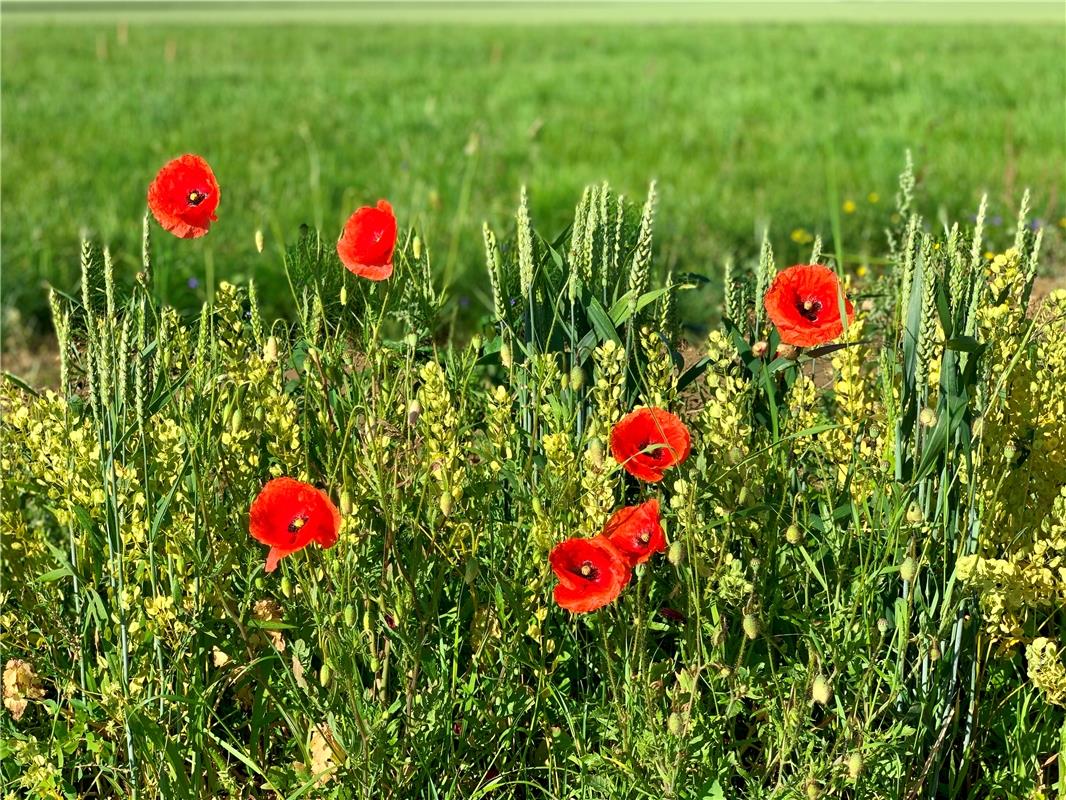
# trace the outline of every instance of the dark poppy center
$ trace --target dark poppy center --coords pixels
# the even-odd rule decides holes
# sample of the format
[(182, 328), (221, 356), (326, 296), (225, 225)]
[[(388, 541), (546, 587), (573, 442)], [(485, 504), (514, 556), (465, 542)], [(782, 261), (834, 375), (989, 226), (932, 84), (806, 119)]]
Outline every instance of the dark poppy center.
[(640, 534), (639, 539), (641, 543), (646, 544), (650, 543), (650, 533), (646, 531)]
[(196, 206), (203, 202), (207, 197), (207, 193), (195, 189), (190, 191), (187, 198), (189, 205)]
[(655, 462), (661, 461), (666, 454), (666, 448), (659, 442), (653, 442), (645, 440), (640, 443), (638, 452)]
[(306, 524), (308, 520), (308, 515), (305, 513), (301, 513), (293, 518), (288, 526), (288, 530), (292, 535), (294, 539), (298, 533)]
[(818, 315), (822, 308), (821, 301), (808, 299), (797, 303), (797, 310), (800, 315), (811, 322), (816, 322)]
[(578, 568), (577, 573), (583, 578), (590, 581), (594, 581), (597, 579), (599, 571), (591, 561), (585, 560)]

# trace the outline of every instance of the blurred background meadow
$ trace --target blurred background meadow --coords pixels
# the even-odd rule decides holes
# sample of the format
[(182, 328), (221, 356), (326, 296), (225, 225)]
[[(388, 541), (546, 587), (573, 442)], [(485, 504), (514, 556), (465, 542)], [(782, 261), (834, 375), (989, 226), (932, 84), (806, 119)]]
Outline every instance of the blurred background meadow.
[[(544, 231), (563, 231), (584, 184), (607, 179), (635, 199), (657, 178), (662, 198), (657, 233), (662, 265), (715, 278), (726, 259), (753, 260), (765, 227), (782, 261), (798, 262), (820, 233), (852, 268), (867, 265), (882, 248), (897, 176), (909, 147), (919, 168), (921, 210), (928, 219), (970, 219), (983, 192), (989, 192), (990, 245), (1004, 244), (1023, 188), (1032, 188), (1034, 218), (1051, 229), (1050, 252), (1063, 232), (1065, 33), (1058, 4), (882, 3), (537, 4), (126, 4), (4, 2), (2, 32), (3, 340), (10, 365), (32, 375), (55, 359), (32, 355), (48, 332), (46, 286), (73, 292), (79, 278), (79, 242), (83, 233), (110, 245), (122, 281), (131, 282), (139, 261), (146, 186), (164, 161), (185, 152), (200, 152), (213, 165), (223, 190), (218, 224), (210, 237), (193, 243), (162, 238), (156, 245), (158, 299), (195, 313), (221, 280), (257, 280), (268, 315), (293, 313), (281, 253), (306, 222), (333, 238), (354, 207), (389, 197), (403, 226), (421, 229), (456, 315), (472, 321), (487, 308), (479, 228), (508, 218), (522, 184), (530, 186), (532, 217)], [(689, 322), (701, 327), (709, 304), (698, 302)], [(265, 252), (255, 248), (255, 230), (265, 232)]]

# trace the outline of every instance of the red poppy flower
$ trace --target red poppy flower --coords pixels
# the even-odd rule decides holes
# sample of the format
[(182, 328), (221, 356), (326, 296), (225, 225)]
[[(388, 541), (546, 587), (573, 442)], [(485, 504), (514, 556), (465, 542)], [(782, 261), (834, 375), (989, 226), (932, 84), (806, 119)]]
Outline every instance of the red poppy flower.
[(655, 553), (665, 552), (666, 542), (660, 519), (659, 500), (653, 499), (639, 505), (624, 507), (615, 512), (606, 523), (603, 534), (616, 549), (626, 557), (631, 567), (645, 562)]
[(554, 590), (554, 599), (559, 606), (574, 613), (582, 613), (595, 610), (614, 601), (631, 578), (631, 570), (625, 558), (603, 535), (588, 539), (574, 538), (561, 542), (550, 552), (549, 561), (559, 583)]
[(187, 154), (172, 160), (162, 167), (148, 189), (148, 205), (154, 217), (162, 227), (180, 238), (197, 238), (206, 234), (212, 222), (218, 220), (215, 212), (219, 204), (220, 190), (212, 170), (205, 160), (198, 155)]
[(280, 477), (267, 482), (250, 507), (250, 535), (258, 541), (271, 547), (266, 562), (266, 572), (273, 572), (281, 558), (301, 549), (313, 541), (328, 549), (336, 543), (341, 520), (340, 513), (327, 494), (309, 484), (287, 477)]
[(397, 235), (397, 223), (390, 204), (384, 200), (379, 200), (376, 207), (364, 206), (355, 211), (348, 220), (337, 245), (337, 251), (341, 261), (348, 270), (357, 275), (375, 281), (385, 280), (391, 276), (393, 269), (392, 261)]
[[(820, 345), (839, 337), (844, 330), (840, 310), (841, 284), (835, 272), (823, 265), (795, 265), (784, 270), (777, 275), (764, 299), (766, 311), (778, 330), (783, 343), (803, 347)], [(844, 307), (849, 321), (854, 318), (854, 310), (851, 302), (844, 297)]]
[(660, 408), (641, 408), (625, 416), (617, 422), (612, 430), (610, 444), (613, 456), (631, 475), (647, 482), (657, 482), (661, 480), (666, 469), (681, 463), (688, 457), (691, 447), (691, 439), (688, 429), (678, 417)]

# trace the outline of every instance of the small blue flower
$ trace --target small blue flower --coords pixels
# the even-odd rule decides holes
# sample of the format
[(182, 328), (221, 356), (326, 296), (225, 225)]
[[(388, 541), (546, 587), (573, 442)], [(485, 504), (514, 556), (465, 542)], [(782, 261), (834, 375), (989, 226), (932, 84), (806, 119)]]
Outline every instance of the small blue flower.
[(470, 306), (470, 299), (467, 295), (463, 295), (458, 298), (458, 303), (459, 307), (464, 309)]
[(194, 289), (198, 288), (199, 284), (199, 280), (195, 277), (190, 277), (187, 281), (187, 285), (189, 289)]

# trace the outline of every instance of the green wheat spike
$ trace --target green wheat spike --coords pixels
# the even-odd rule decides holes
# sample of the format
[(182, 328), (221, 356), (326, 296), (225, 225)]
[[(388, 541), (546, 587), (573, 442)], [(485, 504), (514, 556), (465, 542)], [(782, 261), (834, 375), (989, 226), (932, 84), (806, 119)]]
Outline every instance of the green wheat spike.
[(907, 148), (905, 156), (905, 167), (899, 178), (899, 189), (896, 196), (896, 210), (902, 219), (906, 219), (910, 215), (913, 202), (915, 186), (914, 164), (911, 151)]
[(70, 323), (70, 313), (60, 304), (59, 297), (54, 288), (50, 288), (48, 294), (49, 304), (57, 341), (57, 348), (59, 352), (60, 364), (60, 385), (64, 397), (70, 397), (68, 352)]
[(528, 205), (527, 187), (522, 186), (521, 191), (519, 208), (516, 216), (517, 228), (517, 243), (520, 286), (522, 294), (528, 301), (531, 294), (534, 270), (533, 240)]
[(586, 285), (592, 285), (594, 278), (594, 246), (596, 234), (602, 223), (600, 215), (600, 188), (592, 185), (587, 212), (587, 218), (584, 224), (584, 238), (582, 252), (582, 279)]
[(823, 241), (820, 234), (815, 236), (810, 259), (810, 264), (816, 264), (820, 263), (821, 253), (822, 255)]
[(1030, 210), (1030, 190), (1026, 187), (1019, 209), (1017, 219), (1014, 243), (1014, 247), (1021, 257), (1025, 250), (1025, 243), (1028, 230), (1027, 221)]
[(492, 294), (494, 312), (497, 323), (504, 325), (506, 307), (503, 295), (502, 280), (502, 268), (500, 254), (496, 238), (494, 233), (486, 221), (483, 225), (483, 235), (486, 259), (486, 266), (489, 277)]
[(610, 186), (605, 180), (601, 185), (600, 196), (599, 219), (601, 224), (602, 252), (599, 268), (599, 277), (602, 284), (606, 285), (606, 276), (609, 270), (610, 255), (613, 247), (613, 242), (611, 236), (611, 227), (609, 218), (610, 194)]
[(611, 261), (610, 269), (604, 269), (602, 281), (603, 297), (605, 304), (607, 300), (609, 285), (617, 285), (621, 262), (621, 255), (623, 238), (624, 216), (624, 195), (618, 195), (616, 201), (615, 222), (613, 239), (614, 245)]
[(146, 288), (151, 285), (151, 240), (149, 214), (146, 212), (143, 218), (142, 229), (142, 271), (139, 277), (142, 284)]
[(654, 217), (657, 199), (655, 181), (650, 184), (647, 197), (642, 211), (636, 247), (629, 272), (628, 289), (632, 292), (631, 305), (634, 312), (640, 295), (646, 290), (648, 276), (652, 253)]
[(117, 321), (116, 313), (114, 273), (114, 264), (110, 252), (109, 247), (105, 246), (103, 250), (104, 275), (107, 318), (109, 325), (113, 327)]
[(585, 277), (585, 266), (583, 262), (585, 249), (584, 244), (586, 233), (586, 224), (590, 202), (590, 187), (586, 186), (575, 211), (570, 243), (568, 285), (570, 302), (574, 302), (577, 296), (578, 276)]
[(756, 277), (755, 295), (754, 300), (756, 323), (761, 323), (765, 318), (765, 310), (763, 304), (763, 299), (769, 287), (771, 276), (775, 271), (774, 264), (774, 256), (767, 229), (764, 229)]
[(988, 198), (987, 193), (982, 195), (977, 215), (974, 229), (972, 237), (972, 243), (970, 251), (970, 267), (971, 271), (979, 271), (983, 260), (983, 235), (988, 203)]
[(248, 286), (248, 292), (250, 316), (253, 337), (257, 346), (261, 349), (264, 343), (264, 331), (259, 301), (258, 300), (256, 284), (254, 280), (250, 280)]

